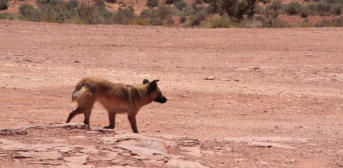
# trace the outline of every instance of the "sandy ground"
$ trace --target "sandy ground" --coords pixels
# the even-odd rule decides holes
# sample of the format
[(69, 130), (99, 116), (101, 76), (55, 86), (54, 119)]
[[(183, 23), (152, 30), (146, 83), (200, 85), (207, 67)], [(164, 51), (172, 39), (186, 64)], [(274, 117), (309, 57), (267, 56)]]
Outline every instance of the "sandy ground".
[[(9, 128), (35, 124), (61, 123), (65, 121), (69, 113), (76, 105), (70, 102), (74, 86), (82, 77), (91, 76), (101, 77), (115, 82), (128, 84), (141, 83), (144, 78), (160, 80), (159, 86), (165, 96), (170, 100), (164, 105), (155, 103), (142, 108), (138, 115), (138, 129), (142, 134), (181, 135), (198, 139), (211, 148), (210, 142), (226, 139), (237, 154), (243, 156), (241, 161), (233, 163), (225, 161), (225, 157), (208, 157), (201, 162), (210, 167), (311, 167), (326, 168), (343, 167), (343, 48), (343, 28), (271, 29), (194, 29), (155, 27), (55, 24), (0, 20), (0, 128)], [(247, 146), (242, 140), (237, 143), (237, 139), (246, 138), (275, 138), (294, 139), (287, 143), (296, 149), (282, 148), (273, 149)], [(93, 110), (91, 118), (91, 128), (100, 128), (108, 124), (106, 112), (98, 103)], [(118, 115), (116, 122), (116, 130), (131, 132), (126, 115)], [(81, 123), (84, 116), (78, 116), (71, 122)], [(14, 136), (13, 139), (23, 140), (23, 136)], [(212, 75), (215, 80), (203, 80)], [(295, 139), (305, 139), (300, 144)], [(12, 163), (11, 158), (2, 161)]]

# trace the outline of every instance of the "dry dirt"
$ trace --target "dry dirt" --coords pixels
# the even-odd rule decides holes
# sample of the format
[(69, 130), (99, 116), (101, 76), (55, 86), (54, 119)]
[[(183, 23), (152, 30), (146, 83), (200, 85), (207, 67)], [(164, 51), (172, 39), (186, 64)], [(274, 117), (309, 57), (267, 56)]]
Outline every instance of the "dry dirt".
[[(343, 28), (271, 29), (195, 29), (156, 27), (55, 24), (0, 20), (0, 167), (82, 167), (74, 164), (80, 164), (84, 167), (115, 167), (122, 166), (145, 167), (231, 167), (330, 168), (343, 168)], [(102, 127), (108, 124), (106, 112), (100, 105), (96, 105), (91, 116), (91, 130), (86, 130), (79, 126), (51, 126), (65, 121), (69, 113), (76, 105), (70, 102), (74, 85), (84, 76), (102, 77), (115, 82), (130, 84), (142, 82), (143, 78), (160, 79), (159, 86), (169, 101), (163, 105), (154, 103), (142, 108), (137, 117), (140, 135), (132, 135), (126, 115), (118, 115), (115, 131), (100, 131)], [(74, 117), (73, 123), (82, 123), (83, 116)], [(138, 152), (131, 146), (146, 144)], [(81, 155), (82, 150), (86, 150), (87, 155)], [(106, 160), (101, 158), (108, 155), (112, 155)], [(43, 145), (38, 151), (37, 143)], [(212, 76), (215, 80), (204, 80)], [(142, 139), (136, 142), (131, 139)], [(148, 153), (155, 149), (156, 153)], [(159, 149), (165, 153), (158, 153)], [(75, 163), (69, 160), (80, 161)], [(156, 146), (151, 148), (156, 141)]]

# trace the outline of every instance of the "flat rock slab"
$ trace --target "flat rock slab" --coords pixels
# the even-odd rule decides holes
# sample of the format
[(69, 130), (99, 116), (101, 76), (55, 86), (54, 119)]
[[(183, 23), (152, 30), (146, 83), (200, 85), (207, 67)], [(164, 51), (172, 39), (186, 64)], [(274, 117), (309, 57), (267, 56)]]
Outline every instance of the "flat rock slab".
[(39, 161), (41, 162), (28, 162), (28, 164), (35, 165), (41, 165), (54, 166), (63, 165), (63, 163), (61, 162), (55, 162), (51, 161), (53, 162), (43, 161)]
[(56, 151), (42, 152), (36, 152), (30, 151), (28, 152), (17, 152), (17, 158), (35, 158), (41, 160), (58, 160), (62, 158), (62, 154)]
[[(227, 138), (223, 140), (211, 140), (201, 141), (197, 139), (184, 136), (151, 134), (137, 134), (121, 132), (105, 131), (96, 131), (85, 129), (79, 124), (49, 124), (38, 126), (23, 128), (24, 131), (28, 131), (28, 135), (19, 135), (23, 138), (18, 140), (18, 135), (12, 135), (0, 136), (0, 159), (9, 159), (12, 163), (21, 164), (25, 167), (81, 168), (106, 167), (159, 167), (182, 168), (204, 168), (208, 165), (215, 167), (219, 165), (231, 165), (247, 164), (256, 167), (274, 166), (271, 159), (266, 159), (267, 164), (259, 163), (254, 160), (240, 151), (247, 150), (253, 146), (261, 148), (273, 148), (268, 150), (270, 152), (276, 152), (287, 148), (291, 155), (296, 145), (303, 145), (308, 140), (299, 138), (273, 137), (245, 137)], [(239, 142), (239, 146), (231, 147), (234, 143), (230, 142)], [(43, 133), (45, 136), (38, 136)], [(38, 137), (32, 137), (33, 134)], [(61, 133), (66, 135), (61, 136)]]
[(57, 167), (58, 168), (95, 168), (95, 166), (93, 165), (86, 165), (71, 163), (65, 163), (65, 165)]
[(1, 130), (0, 131), (0, 135), (4, 136), (15, 135), (26, 135), (27, 133), (27, 131), (19, 129), (3, 129)]
[(64, 157), (63, 159), (67, 162), (73, 163), (76, 164), (83, 165), (87, 162), (88, 158), (88, 155), (80, 155), (80, 156)]
[(75, 147), (73, 146), (63, 146), (61, 147), (54, 147), (54, 149), (58, 151), (63, 153), (67, 153), (73, 151)]
[(174, 159), (170, 159), (166, 165), (167, 167), (172, 168), (202, 168), (206, 167), (201, 164), (197, 162), (193, 161), (186, 160)]
[(4, 150), (8, 150), (21, 151), (28, 151), (32, 149), (29, 145), (24, 144), (20, 142), (15, 141), (6, 139), (0, 139), (0, 148)]
[(242, 142), (257, 141), (261, 142), (265, 141), (280, 142), (289, 142), (306, 143), (308, 140), (305, 138), (298, 138), (280, 137), (264, 137), (253, 136), (249, 137), (228, 137), (224, 139), (228, 141)]
[(97, 150), (94, 146), (85, 146), (84, 149), (81, 150), (82, 153), (97, 154), (99, 152), (98, 148)]
[(188, 155), (190, 155), (196, 157), (201, 157), (201, 152), (200, 148), (196, 146), (197, 147), (183, 147), (179, 148), (183, 151), (185, 151), (184, 153)]

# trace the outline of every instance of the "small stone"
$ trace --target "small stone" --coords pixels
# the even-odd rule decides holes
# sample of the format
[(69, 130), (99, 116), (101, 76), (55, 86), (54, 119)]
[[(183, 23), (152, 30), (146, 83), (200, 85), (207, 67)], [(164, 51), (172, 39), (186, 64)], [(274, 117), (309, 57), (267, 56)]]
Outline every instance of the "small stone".
[(231, 79), (226, 78), (222, 78), (219, 80), (226, 81), (231, 81)]
[(258, 147), (263, 147), (268, 148), (275, 147), (289, 149), (293, 149), (295, 148), (290, 146), (277, 143), (261, 142), (250, 142), (247, 144)]
[(260, 69), (260, 67), (256, 66), (252, 66), (248, 68), (255, 71), (261, 70)]
[(240, 163), (246, 161), (248, 159), (239, 158), (241, 159), (234, 159), (235, 164), (236, 163)]
[(209, 76), (205, 78), (203, 79), (205, 80), (215, 80), (215, 77), (213, 76)]
[(72, 123), (60, 123), (56, 124), (53, 124), (48, 127), (53, 128), (58, 128), (73, 129), (89, 129), (89, 126), (84, 124)]
[(213, 155), (216, 154), (214, 151), (202, 151), (203, 154)]
[(20, 153), (15, 155), (12, 157), (18, 159), (27, 158), (32, 158), (32, 156), (25, 153)]
[(82, 139), (86, 137), (81, 135), (79, 136), (72, 136), (69, 138), (78, 139)]
[(296, 162), (296, 160), (294, 159), (290, 159), (286, 161), (291, 164)]
[(267, 162), (261, 161), (256, 164), (257, 165), (260, 167), (269, 167), (269, 163)]

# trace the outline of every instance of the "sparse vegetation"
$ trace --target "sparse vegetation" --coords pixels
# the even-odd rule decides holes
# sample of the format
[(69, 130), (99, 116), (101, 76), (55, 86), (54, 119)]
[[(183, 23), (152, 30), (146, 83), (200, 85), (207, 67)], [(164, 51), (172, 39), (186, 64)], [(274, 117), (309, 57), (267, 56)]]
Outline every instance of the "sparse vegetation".
[(207, 27), (212, 28), (228, 28), (232, 26), (232, 24), (230, 18), (228, 16), (224, 16), (224, 17), (215, 18), (215, 19), (209, 21), (209, 23)]
[(331, 5), (325, 1), (316, 1), (309, 5), (309, 7), (313, 13), (314, 13), (321, 16), (329, 15), (331, 10)]
[(21, 6), (19, 10), (20, 14), (21, 14), (23, 19), (33, 21), (40, 21), (40, 16), (41, 14), (31, 5), (25, 4)]
[(290, 3), (286, 5), (285, 10), (288, 15), (296, 15), (300, 14), (300, 13), (302, 10), (303, 6), (297, 2), (290, 2)]
[(337, 16), (338, 16), (342, 14), (343, 5), (338, 5), (334, 7), (333, 10), (333, 14)]
[(17, 19), (17, 15), (8, 13), (0, 13), (0, 19), (7, 19), (12, 20)]
[(303, 7), (302, 9), (301, 7), (300, 16), (303, 18), (307, 18), (311, 13), (310, 9), (307, 7)]
[(340, 17), (335, 19), (332, 20), (334, 21), (332, 21), (334, 26), (337, 27), (343, 27), (343, 16)]
[(263, 0), (244, 0), (240, 1), (236, 0), (206, 0), (205, 2), (209, 3), (212, 8), (218, 13), (222, 15), (225, 14), (232, 18), (234, 18), (240, 20), (244, 19), (244, 16), (251, 18), (253, 17), (256, 11), (255, 9), (259, 2), (260, 3), (267, 3), (267, 1)]
[(205, 20), (209, 14), (205, 8), (199, 7), (194, 6), (194, 9), (193, 9), (191, 14), (190, 17), (188, 25), (193, 26), (198, 26), (202, 23), (201, 22)]
[(106, 2), (111, 3), (116, 3), (116, 0), (105, 0)]
[(159, 0), (147, 0), (147, 6), (153, 8), (153, 7), (157, 7), (159, 4)]
[(136, 17), (134, 13), (134, 11), (132, 7), (122, 7), (114, 14), (113, 18), (114, 16), (114, 23), (117, 24), (128, 24), (130, 21), (131, 20), (135, 19)]
[(180, 10), (182, 10), (188, 5), (183, 1), (185, 0), (178, 0), (174, 3), (176, 8)]
[[(343, 0), (321, 0), (305, 1), (304, 3), (292, 2), (283, 5), (282, 1), (260, 0), (194, 0), (192, 4), (188, 4), (183, 0), (161, 0), (162, 4), (159, 4), (160, 0), (148, 0), (145, 9), (138, 15), (134, 10), (133, 6), (127, 6), (122, 2), (117, 3), (120, 5), (117, 11), (111, 12), (108, 11), (108, 4), (118, 2), (115, 0), (91, 0), (80, 4), (78, 0), (71, 0), (67, 1), (61, 0), (36, 0), (37, 8), (27, 4), (22, 5), (19, 10), (19, 16), (15, 17), (11, 15), (3, 13), (0, 15), (0, 19), (13, 19), (17, 18), (26, 20), (65, 23), (88, 24), (124, 24), (147, 25), (173, 25), (175, 20), (178, 19), (176, 23), (185, 26), (196, 26), (213, 28), (222, 27), (307, 27), (312, 25), (317, 26), (342, 26), (342, 18)], [(303, 23), (296, 25), (290, 25), (281, 19), (286, 15), (297, 15), (304, 19)], [(316, 23), (308, 24), (307, 18), (314, 15), (319, 16), (332, 16)], [(4, 4), (7, 6), (8, 0), (0, 0), (0, 9), (5, 9)]]
[(140, 17), (141, 18), (145, 19), (152, 25), (169, 25), (173, 23), (172, 16), (173, 12), (172, 8), (165, 6), (159, 6), (158, 9), (146, 9), (141, 12)]
[(0, 10), (4, 10), (8, 9), (8, 0), (0, 0)]

